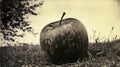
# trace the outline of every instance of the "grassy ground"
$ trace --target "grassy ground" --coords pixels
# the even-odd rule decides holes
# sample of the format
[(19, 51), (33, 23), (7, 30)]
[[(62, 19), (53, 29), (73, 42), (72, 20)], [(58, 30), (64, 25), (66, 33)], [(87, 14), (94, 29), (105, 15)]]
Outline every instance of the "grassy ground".
[(81, 62), (80, 63), (78, 59), (78, 61), (74, 63), (70, 63), (59, 65), (55, 65), (46, 61), (47, 57), (41, 50), (40, 47), (40, 45), (31, 45), (25, 44), (21, 46), (14, 46), (0, 47), (0, 67), (120, 67), (120, 40), (116, 40), (116, 41), (104, 43), (97, 43), (89, 44), (89, 59), (85, 61)]

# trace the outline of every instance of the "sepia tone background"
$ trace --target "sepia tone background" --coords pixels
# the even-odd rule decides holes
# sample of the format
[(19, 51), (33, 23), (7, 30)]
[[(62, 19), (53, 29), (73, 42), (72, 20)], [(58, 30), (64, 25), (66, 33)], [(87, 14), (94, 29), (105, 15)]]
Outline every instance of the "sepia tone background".
[[(60, 18), (63, 12), (66, 12), (66, 14), (64, 18), (73, 17), (71, 18), (76, 18), (82, 22), (85, 26), (88, 32), (90, 42), (94, 42), (94, 39), (98, 37), (102, 40), (100, 41), (104, 41), (109, 38), (111, 41), (117, 34), (117, 39), (120, 38), (120, 20), (120, 16), (119, 11), (120, 13), (119, 6), (119, 0), (73, 0), (44, 0), (44, 3), (42, 7), (38, 7), (36, 11), (37, 11), (38, 15), (36, 16), (29, 16), (29, 18), (27, 20), (31, 22), (31, 26), (35, 29), (35, 32), (39, 33), (35, 36), (31, 35), (33, 34), (27, 34), (24, 38), (20, 39), (21, 42), (30, 43), (39, 44), (39, 35), (43, 27), (48, 24), (52, 22), (60, 20)], [(111, 31), (112, 28), (114, 28), (112, 32), (111, 34)]]

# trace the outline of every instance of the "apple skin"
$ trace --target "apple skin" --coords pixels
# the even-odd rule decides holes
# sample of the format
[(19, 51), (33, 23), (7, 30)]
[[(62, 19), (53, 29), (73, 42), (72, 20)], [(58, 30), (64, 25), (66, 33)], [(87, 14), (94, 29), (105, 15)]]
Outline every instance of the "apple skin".
[(65, 18), (67, 19), (63, 19), (61, 22), (61, 26), (60, 23), (59, 25), (60, 21), (53, 22), (45, 26), (42, 30), (40, 36), (40, 41), (41, 49), (48, 55), (49, 59), (49, 61), (55, 64), (69, 63), (74, 62), (78, 60), (79, 57), (81, 61), (85, 59), (87, 57), (88, 53), (88, 37), (86, 29), (82, 23), (78, 20), (74, 18)]

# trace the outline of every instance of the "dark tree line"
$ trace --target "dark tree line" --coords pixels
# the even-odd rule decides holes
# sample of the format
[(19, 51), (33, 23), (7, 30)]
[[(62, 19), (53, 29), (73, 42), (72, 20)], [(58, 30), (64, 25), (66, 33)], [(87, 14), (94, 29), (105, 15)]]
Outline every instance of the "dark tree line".
[(32, 27), (30, 27), (30, 23), (27, 21), (24, 20), (26, 19), (25, 16), (30, 14), (33, 15), (37, 15), (36, 11), (35, 13), (36, 8), (42, 6), (43, 2), (44, 1), (36, 0), (1, 0), (0, 3), (0, 17), (1, 15), (0, 20), (1, 20), (0, 23), (0, 33), (3, 34), (3, 38), (8, 41), (15, 41), (14, 37), (23, 37), (23, 34), (18, 34), (17, 32), (21, 31), (24, 32), (32, 32)]

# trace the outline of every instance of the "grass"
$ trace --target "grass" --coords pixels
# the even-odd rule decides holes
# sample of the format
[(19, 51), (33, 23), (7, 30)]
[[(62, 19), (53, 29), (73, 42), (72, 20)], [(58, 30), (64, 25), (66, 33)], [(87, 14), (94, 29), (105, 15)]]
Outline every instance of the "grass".
[(0, 47), (0, 67), (120, 67), (120, 38), (119, 40), (115, 40), (111, 42), (102, 43), (96, 42), (98, 43), (90, 43), (89, 46), (89, 59), (85, 61), (81, 62), (80, 63), (78, 59), (78, 61), (74, 63), (70, 63), (59, 65), (55, 65), (46, 61), (47, 57), (48, 56), (45, 56), (44, 52), (41, 51), (40, 45), (32, 45), (26, 44), (24, 43), (23, 45), (19, 46), (10, 46)]

